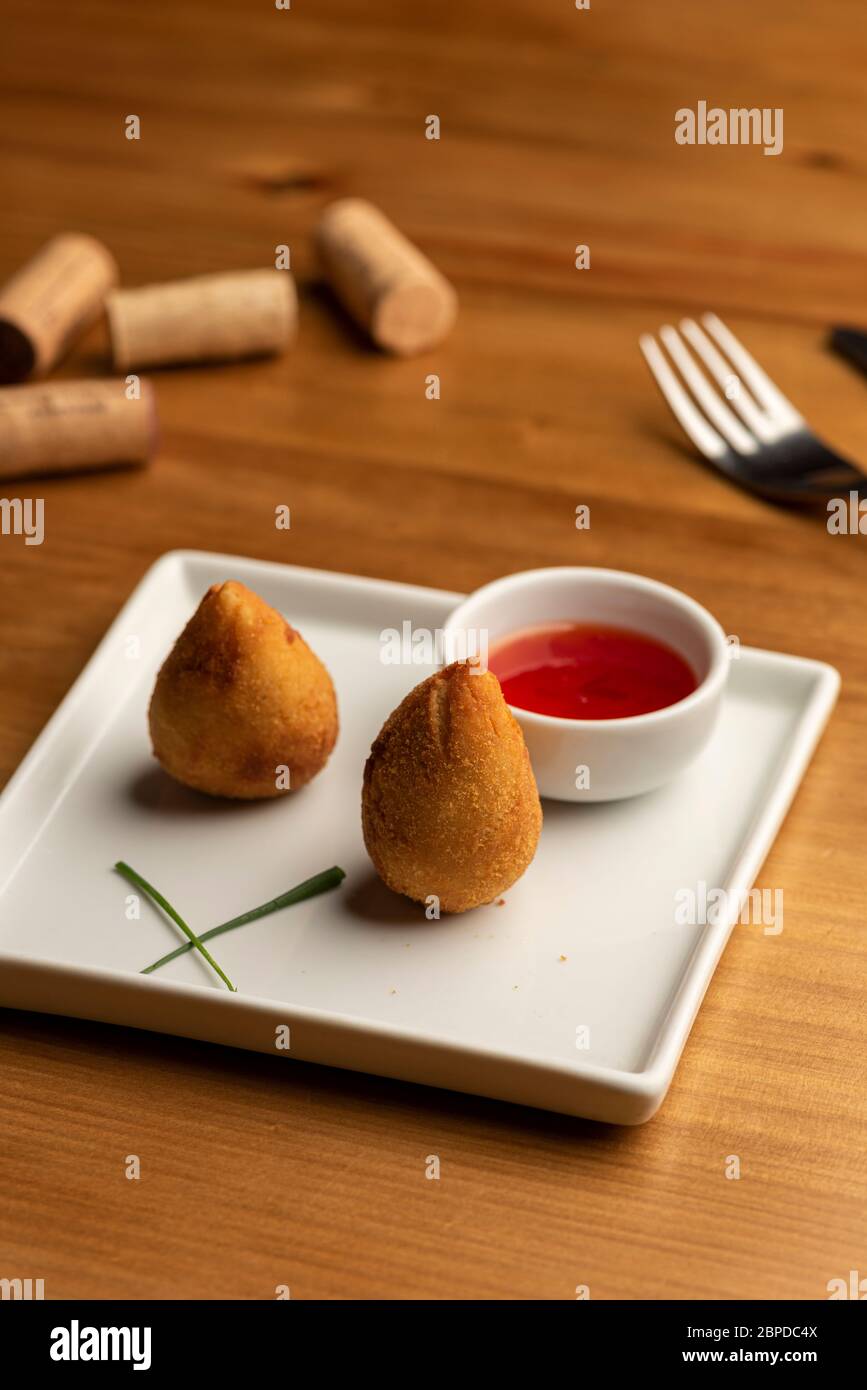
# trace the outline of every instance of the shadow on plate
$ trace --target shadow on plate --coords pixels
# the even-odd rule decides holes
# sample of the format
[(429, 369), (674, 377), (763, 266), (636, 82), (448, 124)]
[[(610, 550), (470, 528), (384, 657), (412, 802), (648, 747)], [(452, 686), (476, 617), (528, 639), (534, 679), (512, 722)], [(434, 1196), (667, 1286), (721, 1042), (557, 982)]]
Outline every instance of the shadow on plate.
[(127, 791), (129, 798), (140, 808), (163, 815), (183, 817), (225, 815), (247, 807), (247, 814), (255, 814), (255, 808), (261, 809), (281, 803), (281, 798), (245, 802), (241, 800), (219, 797), (213, 797), (183, 786), (175, 781), (156, 764), (142, 767), (131, 779)]
[(426, 918), (423, 906), (415, 903), (387, 888), (372, 870), (346, 892), (344, 903), (351, 915), (361, 920), (379, 925), (409, 926), (430, 928), (436, 924)]

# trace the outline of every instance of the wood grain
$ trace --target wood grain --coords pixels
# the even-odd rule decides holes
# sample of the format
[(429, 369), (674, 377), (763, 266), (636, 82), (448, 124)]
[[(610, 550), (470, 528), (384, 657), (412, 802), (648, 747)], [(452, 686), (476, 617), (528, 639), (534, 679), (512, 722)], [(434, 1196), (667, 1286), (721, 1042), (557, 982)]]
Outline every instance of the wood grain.
[[(45, 502), (45, 545), (0, 536), (0, 779), (10, 775), (151, 560), (173, 546), (204, 548), (461, 589), (534, 564), (585, 562), (631, 568), (688, 589), (744, 642), (827, 659), (843, 672), (842, 700), (759, 882), (785, 891), (784, 934), (734, 931), (661, 1114), (640, 1130), (618, 1130), (445, 1093), (100, 1026), (6, 1012), (0, 1018), (0, 1276), (44, 1277), (48, 1297), (270, 1297), (285, 1282), (295, 1298), (570, 1298), (583, 1282), (595, 1298), (824, 1298), (828, 1279), (867, 1269), (865, 1141), (865, 787), (867, 783), (866, 537), (829, 537), (822, 519), (775, 510), (722, 483), (687, 455), (635, 348), (638, 334), (683, 311), (719, 311), (822, 434), (867, 462), (867, 382), (825, 348), (829, 322), (867, 320), (862, 6), (854, 0), (821, 9), (794, 0), (596, 4), (580, 13), (563, 0), (491, 0), (412, 7), (395, 0), (296, 2), (291, 10), (178, 0), (118, 11), (105, 0), (2, 2), (0, 150), (4, 188), (0, 275), (8, 275), (54, 232), (87, 230), (112, 248), (126, 285), (273, 263), (274, 246), (289, 243), (301, 288), (299, 342), (283, 359), (155, 373), (163, 446), (151, 469), (27, 483)], [(313, 279), (309, 235), (325, 202), (347, 193), (377, 201), (458, 287), (461, 318), (447, 344), (408, 363), (377, 356)], [(785, 108), (785, 152), (674, 145), (673, 111), (696, 102)], [(108, 373), (105, 338), (95, 330), (61, 368), (66, 377)], [(291, 505), (292, 532), (274, 530), (273, 507)], [(442, 1181), (424, 1180), (426, 1154), (441, 1155)], [(142, 1156), (142, 1181), (123, 1178), (128, 1153)], [(442, 400), (424, 399), (427, 373), (441, 374)], [(573, 269), (577, 243), (591, 246), (591, 270)], [(442, 140), (424, 140), (427, 114), (441, 116)], [(591, 530), (574, 530), (577, 503), (590, 504)], [(142, 140), (124, 139), (126, 115), (141, 116)], [(724, 1179), (728, 1154), (741, 1156), (742, 1180)]]

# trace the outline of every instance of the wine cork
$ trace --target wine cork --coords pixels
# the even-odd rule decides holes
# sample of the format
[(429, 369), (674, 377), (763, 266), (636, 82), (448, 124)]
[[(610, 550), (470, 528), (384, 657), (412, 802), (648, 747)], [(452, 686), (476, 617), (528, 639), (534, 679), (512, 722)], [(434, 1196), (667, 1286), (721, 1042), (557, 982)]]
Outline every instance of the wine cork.
[(317, 246), (329, 282), (346, 308), (382, 349), (403, 356), (413, 355), (439, 343), (453, 327), (457, 311), (457, 292), (430, 262), (375, 206), (361, 199), (346, 198), (327, 206), (316, 229)]
[(40, 472), (63, 472), (146, 462), (155, 450), (157, 436), (155, 398), (150, 382), (138, 382), (140, 397), (129, 399), (127, 382), (120, 380), (65, 381), (0, 388), (0, 477), (15, 477)]
[(112, 292), (107, 303), (114, 366), (119, 370), (172, 363), (223, 360), (278, 353), (286, 347), (294, 334), (297, 312), (297, 299), (292, 276), (287, 270), (263, 269), (194, 277), (179, 281)]
[(32, 374), (43, 375), (55, 365), (70, 344), (100, 316), (107, 291), (118, 281), (118, 269), (113, 257), (99, 241), (85, 234), (71, 233), (56, 236), (0, 290), (0, 383), (22, 381)]

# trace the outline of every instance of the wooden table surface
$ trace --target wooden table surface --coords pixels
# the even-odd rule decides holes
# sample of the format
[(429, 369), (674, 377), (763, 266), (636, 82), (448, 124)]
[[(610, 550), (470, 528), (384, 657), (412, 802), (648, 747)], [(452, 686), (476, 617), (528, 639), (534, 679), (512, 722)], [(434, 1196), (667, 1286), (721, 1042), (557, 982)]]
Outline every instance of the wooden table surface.
[[(412, 7), (395, 0), (293, 0), (292, 9), (176, 0), (119, 10), (105, 1), (2, 0), (0, 64), (1, 276), (13, 272), (51, 233), (74, 228), (100, 236), (117, 255), (125, 284), (273, 263), (275, 245), (289, 243), (302, 297), (298, 342), (283, 359), (155, 373), (163, 444), (151, 469), (8, 485), (8, 494), (45, 497), (45, 544), (0, 536), (0, 780), (7, 780), (151, 561), (171, 547), (195, 547), (464, 590), (511, 570), (562, 562), (625, 567), (687, 589), (744, 642), (826, 660), (842, 671), (841, 701), (758, 883), (785, 891), (783, 935), (735, 929), (662, 1110), (646, 1127), (622, 1130), (463, 1096), (100, 1025), (6, 1011), (0, 1015), (0, 1276), (44, 1276), (47, 1297), (269, 1297), (285, 1282), (295, 1298), (566, 1298), (587, 1283), (593, 1298), (825, 1298), (827, 1280), (867, 1269), (865, 1134), (865, 786), (867, 782), (866, 536), (829, 536), (822, 516), (791, 515), (731, 489), (690, 458), (637, 353), (638, 334), (683, 311), (718, 310), (820, 432), (867, 462), (867, 381), (825, 348), (830, 322), (867, 320), (862, 4), (735, 0), (723, 8), (682, 0), (596, 0), (582, 13), (567, 0), (490, 0)], [(347, 192), (379, 202), (456, 283), (462, 305), (457, 329), (445, 346), (408, 362), (375, 355), (315, 283), (309, 233), (323, 204)], [(708, 104), (784, 108), (785, 151), (675, 144), (674, 110)], [(64, 376), (106, 375), (105, 343), (96, 329), (62, 366)], [(124, 1180), (125, 1154), (142, 1156), (143, 1180)], [(291, 505), (292, 532), (274, 529), (274, 505)], [(441, 375), (442, 400), (424, 399), (429, 372)], [(426, 115), (441, 116), (441, 140), (424, 139)], [(429, 1152), (443, 1161), (439, 1183), (423, 1176)], [(124, 138), (126, 115), (140, 115), (141, 141)], [(577, 243), (591, 247), (590, 270), (573, 268)], [(574, 529), (577, 504), (590, 505), (590, 530)], [(739, 1182), (724, 1176), (730, 1154), (743, 1165)]]

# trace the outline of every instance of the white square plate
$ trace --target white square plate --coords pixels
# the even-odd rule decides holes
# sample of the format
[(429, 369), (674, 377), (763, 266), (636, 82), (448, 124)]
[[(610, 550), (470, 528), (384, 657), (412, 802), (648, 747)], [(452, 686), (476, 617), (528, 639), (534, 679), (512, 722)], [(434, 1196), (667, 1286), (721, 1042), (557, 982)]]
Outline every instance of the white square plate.
[[(733, 663), (721, 721), (703, 756), (673, 784), (633, 801), (592, 805), (544, 804), (545, 822), (536, 859), (502, 904), (429, 923), (422, 909), (388, 892), (374, 876), (360, 837), (360, 792), (364, 760), (384, 718), (428, 669), (382, 663), (380, 634), (386, 628), (441, 628), (458, 595), (220, 555), (175, 551), (148, 572), (0, 798), (0, 1004), (166, 1032), (435, 1085), (618, 1123), (639, 1123), (651, 1117), (663, 1098), (738, 908), (714, 925), (675, 925), (675, 894), (701, 884), (723, 888), (735, 905), (754, 882), (833, 705), (840, 677), (822, 663), (745, 648)], [(267, 803), (221, 803), (185, 790), (163, 775), (151, 755), (145, 711), (156, 671), (208, 585), (228, 578), (241, 579), (295, 624), (332, 672), (340, 705), (341, 737), (326, 770), (301, 792)], [(213, 952), (240, 992), (230, 994), (194, 951), (147, 977), (139, 970), (178, 943), (176, 930), (145, 900), (138, 922), (126, 918), (127, 885), (110, 867), (124, 858), (166, 895), (197, 931), (206, 930), (335, 863), (347, 870), (341, 888), (217, 938)], [(275, 1050), (278, 1026), (290, 1027), (291, 1050)]]

